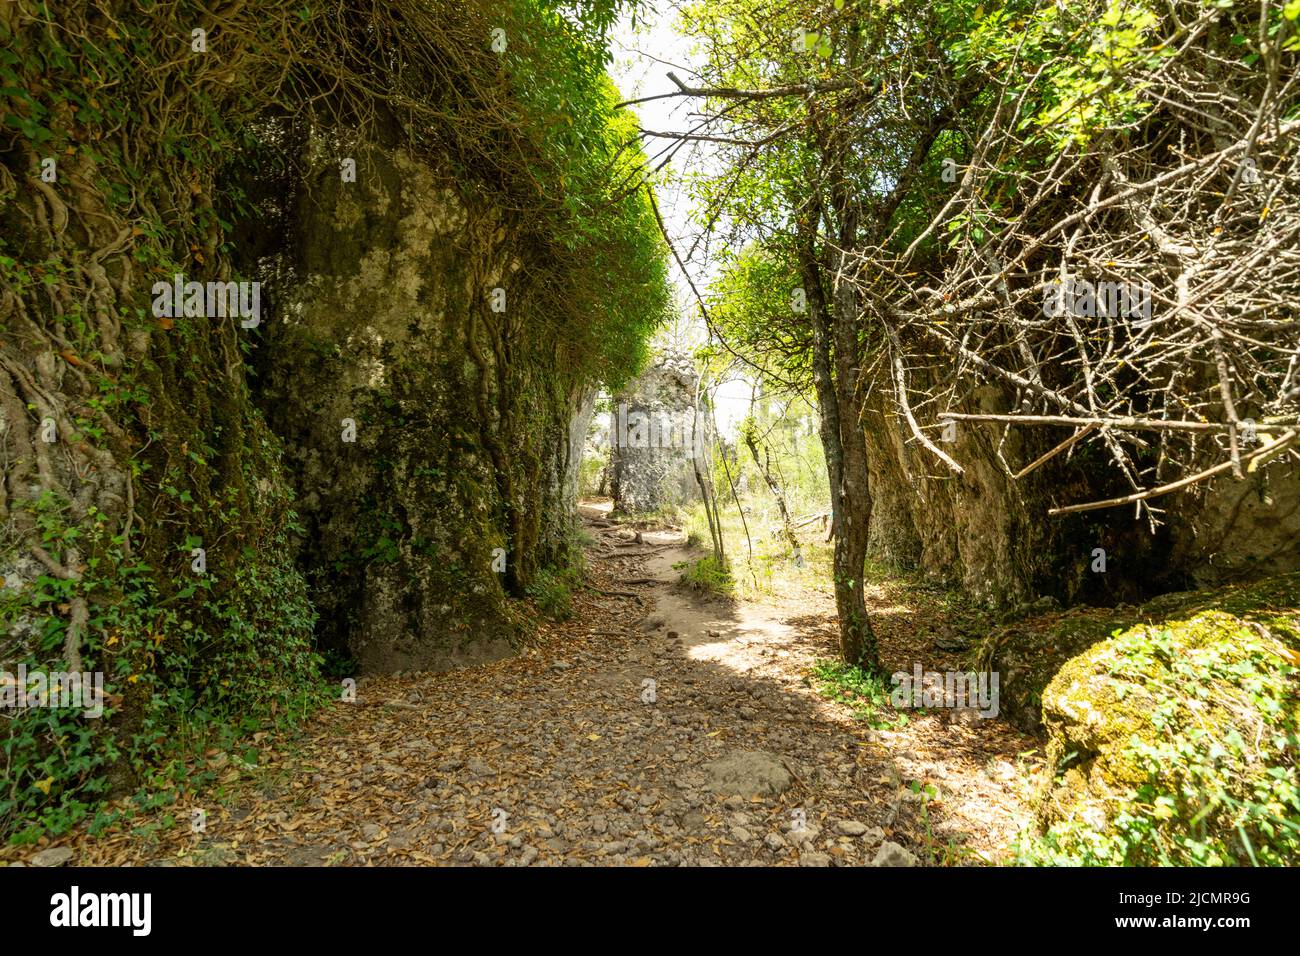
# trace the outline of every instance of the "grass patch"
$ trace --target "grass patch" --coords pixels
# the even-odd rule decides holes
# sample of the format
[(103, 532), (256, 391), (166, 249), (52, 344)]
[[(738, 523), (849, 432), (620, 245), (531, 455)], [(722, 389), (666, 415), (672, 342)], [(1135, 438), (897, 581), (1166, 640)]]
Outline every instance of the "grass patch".
[(525, 590), (540, 612), (553, 620), (560, 621), (569, 619), (572, 614), (572, 591), (574, 587), (580, 585), (582, 580), (582, 572), (577, 567), (561, 569), (541, 568)]
[(712, 554), (696, 560), (674, 563), (674, 569), (681, 571), (681, 582), (694, 590), (726, 596), (732, 596), (735, 591), (735, 582), (729, 569)]
[(871, 673), (858, 667), (835, 661), (822, 660), (815, 662), (808, 681), (822, 696), (851, 706), (854, 718), (865, 722), (874, 729), (899, 729), (909, 722), (907, 715), (896, 712), (890, 704), (891, 689), (883, 676)]

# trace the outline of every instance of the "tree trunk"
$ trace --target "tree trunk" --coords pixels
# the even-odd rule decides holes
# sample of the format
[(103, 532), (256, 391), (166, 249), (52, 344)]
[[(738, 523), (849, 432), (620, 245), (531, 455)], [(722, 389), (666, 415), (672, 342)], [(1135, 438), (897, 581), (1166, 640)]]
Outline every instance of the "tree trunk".
[(770, 449), (765, 446), (763, 456), (759, 455), (758, 440), (754, 431), (749, 431), (743, 437), (745, 443), (751, 452), (755, 464), (777, 503), (782, 523), (783, 533), (797, 560), (801, 562), (801, 552), (783, 490), (773, 474), (770, 465)]
[(813, 371), (818, 400), (819, 423), (831, 492), (834, 583), (840, 631), (841, 656), (846, 663), (875, 671), (879, 669), (877, 646), (866, 612), (862, 575), (867, 547), (871, 504), (865, 440), (860, 427), (861, 410), (856, 391), (856, 300), (847, 281), (836, 289), (833, 328), (814, 244), (817, 214), (810, 210), (805, 220), (800, 266), (813, 330)]

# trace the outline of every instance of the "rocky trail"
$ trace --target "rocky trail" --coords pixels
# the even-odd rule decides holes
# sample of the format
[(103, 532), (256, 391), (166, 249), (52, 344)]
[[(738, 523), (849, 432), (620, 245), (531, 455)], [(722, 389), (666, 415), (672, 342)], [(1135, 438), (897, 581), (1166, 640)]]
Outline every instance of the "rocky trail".
[[(1026, 761), (1017, 759), (1033, 745), (1000, 720), (961, 721), (944, 714), (919, 715), (897, 730), (872, 729), (845, 704), (821, 695), (808, 676), (815, 660), (835, 658), (835, 617), (829, 593), (787, 595), (770, 603), (727, 601), (683, 589), (673, 565), (692, 555), (676, 530), (629, 532), (585, 505), (592, 589), (575, 594), (572, 619), (542, 628), (534, 645), (517, 657), (469, 670), (361, 679), (355, 704), (340, 702), (320, 714), (292, 741), (265, 740), (256, 770), (234, 763), (224, 769), (222, 800), (210, 795), (168, 809), (171, 827), (147, 823), (97, 838), (65, 838), (40, 852), (83, 864), (490, 865), (907, 865), (982, 863), (999, 861), (1025, 819)], [(885, 664), (902, 670), (918, 658), (934, 668), (956, 663), (919, 644), (906, 611), (877, 597), (874, 606)], [(30, 848), (6, 852), (18, 861), (34, 856)], [(232, 757), (209, 755), (216, 768)]]

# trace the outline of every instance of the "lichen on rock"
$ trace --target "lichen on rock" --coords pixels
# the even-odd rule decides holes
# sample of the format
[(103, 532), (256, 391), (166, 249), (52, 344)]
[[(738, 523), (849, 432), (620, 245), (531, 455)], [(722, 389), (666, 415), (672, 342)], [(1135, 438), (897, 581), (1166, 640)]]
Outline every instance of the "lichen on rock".
[(1300, 776), (1297, 772), (1300, 713), (1300, 575), (1289, 575), (1223, 594), (1170, 595), (1145, 607), (1145, 619), (1094, 645), (1061, 667), (1042, 694), (1043, 718), (1048, 736), (1046, 770), (1037, 812), (1046, 836), (1038, 850), (1059, 861), (1122, 864), (1294, 864), (1300, 851)]

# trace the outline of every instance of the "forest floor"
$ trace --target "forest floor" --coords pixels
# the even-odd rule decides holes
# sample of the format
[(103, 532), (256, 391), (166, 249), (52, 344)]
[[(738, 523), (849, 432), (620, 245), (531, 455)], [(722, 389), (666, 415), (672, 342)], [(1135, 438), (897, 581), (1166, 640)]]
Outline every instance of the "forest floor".
[[(70, 835), (38, 848), (6, 848), (0, 859), (23, 860), (38, 850), (70, 847), (79, 865), (861, 865), (873, 863), (973, 864), (1005, 862), (1012, 839), (1028, 820), (1027, 795), (1036, 764), (1033, 742), (999, 719), (959, 720), (947, 712), (915, 713), (905, 722), (864, 718), (862, 707), (825, 696), (812, 668), (837, 656), (834, 598), (825, 590), (791, 590), (768, 600), (737, 602), (682, 587), (674, 565), (698, 555), (675, 529), (633, 531), (608, 520), (602, 506), (584, 505), (591, 587), (575, 593), (570, 620), (545, 624), (521, 655), (476, 669), (361, 679), (355, 703), (338, 703), (319, 713), (293, 739), (264, 740), (257, 767), (229, 766), (219, 796), (198, 796), (98, 837)], [(937, 651), (925, 621), (942, 610), (884, 585), (872, 587), (871, 610), (886, 670), (959, 669), (958, 656)], [(208, 755), (218, 766), (230, 756)]]

